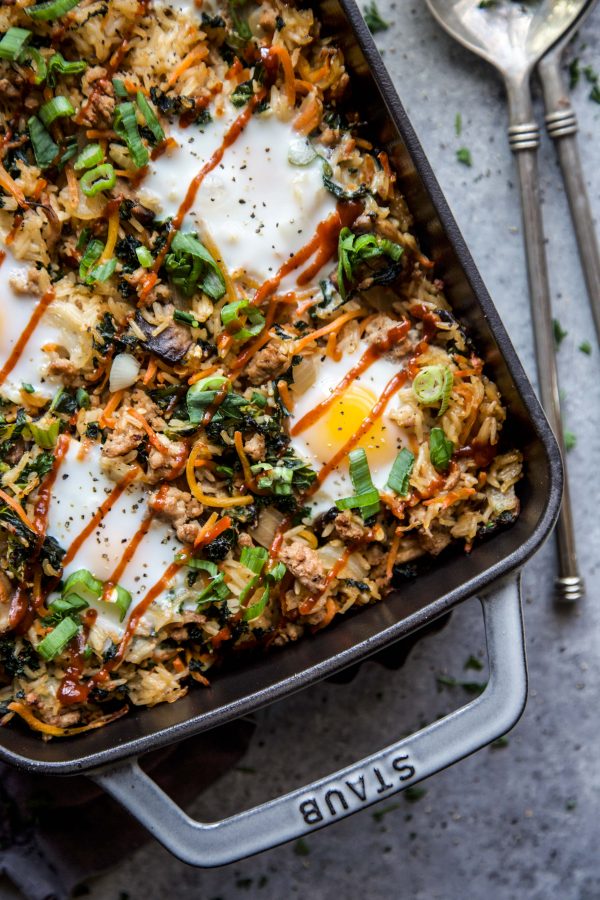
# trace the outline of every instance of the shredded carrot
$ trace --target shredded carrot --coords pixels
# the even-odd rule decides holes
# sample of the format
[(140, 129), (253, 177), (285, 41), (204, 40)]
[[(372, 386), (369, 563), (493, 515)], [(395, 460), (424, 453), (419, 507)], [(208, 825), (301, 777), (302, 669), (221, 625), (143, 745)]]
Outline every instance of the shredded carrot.
[(65, 168), (65, 172), (69, 191), (69, 195), (72, 205), (76, 208), (79, 204), (79, 185), (72, 165), (69, 163)]
[(233, 337), (225, 332), (222, 332), (217, 339), (217, 347), (219, 356), (223, 357), (227, 354), (233, 343)]
[(143, 278), (140, 283), (141, 287), (141, 291), (139, 293), (140, 302), (144, 301), (154, 287), (158, 279), (156, 272), (148, 272)]
[(37, 533), (37, 530), (35, 526), (28, 517), (25, 511), (18, 501), (10, 496), (2, 490), (0, 490), (0, 498), (11, 507), (21, 520), (32, 532)]
[(206, 506), (220, 508), (231, 508), (237, 506), (248, 505), (253, 503), (254, 499), (252, 495), (241, 495), (229, 497), (216, 497), (206, 494), (201, 490), (196, 478), (195, 470), (197, 458), (201, 452), (205, 452), (205, 445), (199, 440), (194, 446), (188, 458), (186, 465), (186, 476), (190, 490), (195, 497)]
[(216, 523), (218, 519), (218, 514), (219, 513), (215, 512), (210, 515), (208, 519), (201, 528), (194, 542), (194, 547), (197, 547), (203, 544), (206, 536), (212, 528)]
[(33, 730), (38, 731), (51, 736), (71, 736), (104, 726), (127, 713), (129, 708), (126, 706), (115, 712), (101, 717), (83, 726), (69, 727), (63, 727), (52, 725), (41, 720), (36, 717), (28, 706), (19, 702), (14, 701), (9, 704), (7, 708), (24, 719)]
[(317, 91), (313, 91), (312, 95), (308, 95), (302, 106), (298, 115), (294, 121), (293, 126), (295, 130), (304, 135), (310, 134), (318, 125), (321, 119), (322, 111), (322, 104), (317, 95)]
[(126, 412), (132, 417), (142, 426), (146, 433), (152, 446), (160, 452), (165, 454), (166, 448), (165, 444), (161, 442), (157, 434), (140, 412), (134, 409), (130, 409)]
[(332, 332), (338, 332), (345, 323), (362, 315), (362, 310), (356, 310), (345, 313), (321, 328), (314, 331), (297, 341), (294, 352), (298, 353), (304, 348), (319, 338)]
[(451, 491), (444, 495), (439, 495), (423, 502), (423, 506), (430, 506), (436, 504), (440, 504), (441, 510), (446, 509), (455, 503), (474, 495), (476, 492), (474, 488), (461, 488), (455, 491)]
[(284, 405), (288, 412), (292, 412), (294, 406), (293, 397), (291, 396), (287, 382), (282, 380), (277, 383), (278, 392)]
[(393, 567), (397, 557), (402, 537), (402, 534), (395, 533), (391, 543), (386, 563), (386, 579), (391, 579), (393, 572)]
[(224, 626), (218, 633), (211, 638), (211, 643), (214, 649), (217, 649), (223, 641), (228, 640), (231, 636), (231, 632), (228, 626)]
[(404, 510), (405, 502), (384, 492), (380, 492), (380, 499), (391, 511), (396, 518), (400, 519), (404, 519)]
[(290, 54), (284, 46), (272, 46), (269, 50), (269, 55), (277, 56), (283, 70), (284, 78), (284, 86), (288, 105), (290, 109), (294, 108), (296, 100), (296, 95), (294, 69)]
[(28, 204), (22, 190), (16, 183), (0, 162), (0, 186), (2, 188), (13, 196), (19, 206), (23, 209), (28, 209)]
[(185, 665), (179, 656), (175, 656), (172, 661), (172, 665), (175, 672), (180, 673), (185, 670)]
[(307, 94), (314, 91), (314, 86), (311, 82), (304, 80), (299, 79), (295, 79), (294, 84), (297, 93)]
[(245, 482), (247, 487), (249, 488), (253, 485), (254, 481), (249, 462), (243, 446), (243, 439), (240, 431), (236, 431), (234, 434), (234, 442), (237, 453), (241, 463)]
[(330, 358), (337, 362), (341, 361), (342, 356), (342, 352), (337, 348), (337, 334), (333, 331), (328, 337), (327, 345), (326, 350), (326, 355)]
[(148, 366), (142, 380), (145, 385), (149, 384), (155, 376), (157, 372), (158, 368), (155, 358), (151, 358), (148, 364)]
[(219, 369), (219, 365), (212, 365), (203, 370), (196, 373), (188, 379), (188, 384), (191, 385), (214, 373)]
[(106, 129), (102, 130), (98, 129), (88, 129), (86, 132), (86, 137), (89, 139), (110, 139), (117, 138), (117, 135), (115, 131), (110, 129)]
[[(219, 521), (206, 535), (201, 543), (205, 545), (210, 543), (215, 540), (218, 536), (231, 527), (232, 521), (229, 516), (223, 516)], [(195, 541), (195, 546), (199, 546), (198, 545)]]
[(204, 59), (208, 54), (208, 49), (204, 44), (199, 44), (191, 50), (175, 68), (167, 81), (167, 89), (173, 86), (188, 68)]
[(315, 630), (320, 630), (324, 628), (329, 625), (334, 617), (337, 613), (337, 607), (335, 602), (330, 596), (327, 600), (325, 614), (324, 616), (318, 624)]
[(118, 237), (119, 223), (119, 207), (117, 206), (110, 214), (108, 224), (107, 240), (102, 254), (99, 260), (99, 264), (105, 262), (112, 258)]
[(122, 400), (124, 395), (124, 389), (113, 393), (109, 399), (99, 421), (101, 427), (114, 427), (114, 420), (111, 415), (116, 411)]

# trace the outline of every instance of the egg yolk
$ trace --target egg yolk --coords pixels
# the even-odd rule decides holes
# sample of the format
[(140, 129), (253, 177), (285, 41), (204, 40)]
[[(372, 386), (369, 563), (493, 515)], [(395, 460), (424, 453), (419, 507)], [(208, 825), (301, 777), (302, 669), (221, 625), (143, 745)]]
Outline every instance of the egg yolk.
[[(377, 398), (374, 393), (361, 385), (353, 384), (329, 408), (319, 421), (305, 433), (307, 441), (315, 457), (323, 463), (328, 462), (334, 454), (354, 436), (377, 402)], [(386, 439), (386, 427), (381, 418), (377, 418), (371, 427), (360, 439), (355, 446), (362, 448), (368, 453), (370, 459), (380, 454), (385, 454), (389, 438)]]

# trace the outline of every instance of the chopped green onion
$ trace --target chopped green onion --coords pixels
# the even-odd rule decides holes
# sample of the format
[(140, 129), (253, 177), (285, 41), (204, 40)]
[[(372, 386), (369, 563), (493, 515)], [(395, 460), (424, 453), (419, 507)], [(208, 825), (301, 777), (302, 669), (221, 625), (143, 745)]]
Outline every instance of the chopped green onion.
[(29, 30), (16, 27), (10, 27), (0, 41), (0, 59), (8, 60), (13, 62), (17, 60), (32, 34)]
[(51, 602), (48, 608), (51, 614), (58, 614), (63, 616), (71, 612), (76, 612), (83, 609), (88, 608), (89, 604), (86, 600), (72, 593), (68, 598), (57, 598)]
[(27, 393), (32, 394), (35, 392), (35, 388), (29, 383), (22, 383), (21, 387), (23, 391)]
[(255, 405), (263, 409), (267, 406), (267, 399), (264, 394), (257, 391), (253, 391), (251, 398), (251, 402)]
[(448, 467), (454, 448), (453, 442), (447, 439), (444, 433), (443, 429), (436, 427), (431, 430), (429, 443), (430, 459), (433, 466), (440, 471), (445, 471)]
[(229, 597), (230, 591), (224, 580), (224, 573), (218, 572), (215, 576), (211, 576), (208, 584), (201, 592), (196, 599), (197, 606), (206, 605), (211, 603), (224, 601)]
[(438, 414), (442, 415), (447, 409), (453, 384), (453, 375), (449, 368), (435, 365), (422, 368), (415, 378), (413, 384), (413, 391), (418, 401), (425, 406), (432, 406), (440, 402), (440, 409)]
[(80, 279), (85, 280), (94, 264), (100, 257), (104, 249), (103, 243), (99, 240), (93, 239), (87, 246), (80, 262), (79, 271), (79, 275)]
[(147, 247), (141, 245), (136, 248), (136, 255), (141, 266), (145, 268), (149, 268), (154, 264), (154, 259), (150, 251)]
[(209, 376), (200, 380), (190, 387), (187, 393), (186, 400), (189, 418), (192, 424), (200, 424), (208, 407), (213, 403), (218, 392), (227, 384), (229, 391), (230, 385), (228, 379), (223, 376)]
[[(265, 323), (265, 318), (259, 310), (251, 304), (249, 300), (243, 299), (226, 304), (221, 311), (221, 319), (224, 326), (232, 337), (237, 341), (244, 341), (259, 334), (263, 330)], [(246, 316), (250, 326), (244, 323), (240, 316)]]
[(373, 484), (365, 450), (360, 448), (350, 452), (349, 457), (351, 478), (355, 492), (355, 496), (336, 501), (337, 508), (341, 510), (350, 509), (359, 509), (364, 519), (368, 519), (379, 512), (380, 506), (379, 493)]
[(112, 189), (116, 183), (116, 174), (113, 166), (109, 163), (105, 163), (87, 171), (80, 179), (80, 185), (83, 192), (87, 197), (92, 197), (103, 191)]
[(381, 16), (376, 3), (375, 0), (371, 0), (371, 2), (364, 7), (363, 14), (366, 23), (372, 34), (387, 30), (389, 27), (389, 23), (384, 20)]
[(50, 58), (47, 63), (48, 77), (48, 83), (53, 87), (56, 80), (56, 74), (67, 76), (81, 74), (86, 70), (88, 64), (85, 60), (67, 61), (60, 52), (56, 52)]
[(86, 146), (78, 156), (74, 164), (75, 171), (79, 171), (91, 168), (101, 163), (104, 157), (104, 153), (99, 143), (94, 143)]
[(565, 430), (563, 435), (564, 439), (565, 451), (569, 452), (574, 449), (577, 443), (577, 438), (575, 434), (569, 430)]
[(31, 62), (33, 62), (35, 70), (34, 84), (39, 85), (46, 79), (47, 73), (47, 63), (45, 58), (37, 48), (32, 47), (28, 47), (25, 55), (24, 53), (25, 58), (29, 57)]
[(188, 325), (195, 328), (199, 328), (200, 324), (193, 314), (188, 312), (176, 309), (173, 314), (174, 320)]
[(114, 274), (116, 267), (117, 261), (114, 257), (105, 262), (93, 267), (90, 271), (85, 280), (86, 284), (91, 284), (95, 282), (105, 282)]
[(198, 287), (213, 300), (218, 300), (225, 294), (226, 288), (223, 276), (215, 260), (193, 232), (183, 233), (178, 231), (172, 241), (170, 251), (165, 260), (165, 267), (173, 284), (187, 297), (191, 297)]
[(149, 162), (149, 154), (147, 149), (144, 145), (139, 132), (134, 104), (131, 102), (125, 102), (118, 105), (115, 112), (114, 124), (114, 129), (117, 133), (126, 143), (134, 165), (138, 168), (144, 167)]
[(39, 112), (39, 116), (46, 128), (49, 128), (52, 123), (59, 117), (69, 117), (75, 114), (75, 110), (68, 98), (60, 95), (54, 97), (40, 108)]
[(391, 470), (387, 482), (387, 486), (396, 493), (401, 496), (406, 496), (409, 491), (409, 480), (413, 470), (415, 459), (414, 454), (405, 447), (398, 453)]
[(258, 602), (244, 609), (244, 620), (249, 621), (254, 619), (261, 615), (265, 608), (268, 602), (270, 594), (270, 589), (268, 584), (264, 590)]
[(281, 581), (286, 573), (287, 569), (284, 563), (279, 560), (266, 574), (267, 579), (275, 583)]
[(42, 449), (53, 449), (56, 444), (60, 430), (60, 419), (54, 419), (48, 426), (43, 427), (33, 422), (28, 426), (35, 443)]
[(112, 82), (115, 94), (118, 98), (127, 100), (129, 97), (129, 93), (122, 79), (114, 78), (113, 77)]
[(294, 138), (290, 143), (288, 150), (288, 161), (291, 165), (298, 166), (305, 166), (309, 164), (316, 158), (317, 154), (314, 148), (305, 136), (300, 138)]
[(59, 152), (59, 148), (41, 122), (35, 115), (28, 119), (28, 128), (37, 165), (42, 169), (48, 168), (54, 160)]
[(165, 133), (152, 107), (142, 92), (138, 91), (136, 95), (136, 100), (138, 107), (144, 118), (146, 125), (152, 133), (157, 143), (160, 143), (165, 140)]
[(201, 570), (207, 572), (211, 577), (215, 577), (219, 574), (218, 566), (211, 561), (199, 559), (193, 557), (181, 560), (189, 567), (196, 570)]
[(553, 331), (556, 345), (557, 349), (568, 334), (568, 332), (562, 326), (558, 319), (554, 318), (553, 320)]
[(72, 595), (78, 596), (88, 602), (99, 599), (102, 595), (103, 591), (103, 583), (94, 577), (88, 569), (81, 569), (74, 572), (67, 578), (62, 591), (62, 598), (67, 599)]
[(80, 409), (90, 409), (91, 403), (90, 396), (86, 390), (82, 388), (78, 388), (76, 392), (76, 401)]
[(592, 352), (592, 347), (590, 342), (586, 340), (581, 343), (578, 347), (579, 351), (589, 356)]
[(91, 232), (91, 230), (88, 226), (82, 229), (82, 230), (77, 241), (76, 248), (77, 251), (82, 251), (84, 247), (88, 244)]
[(37, 649), (38, 654), (48, 661), (52, 660), (63, 651), (71, 640), (79, 632), (79, 626), (71, 617), (67, 616), (38, 644)]
[(240, 556), (240, 563), (257, 575), (260, 575), (268, 558), (268, 551), (262, 547), (243, 547)]
[(78, 5), (81, 0), (46, 0), (46, 1), (24, 9), (23, 11), (29, 16), (35, 20), (40, 21), (51, 21), (64, 15)]
[(130, 606), (132, 601), (132, 595), (120, 585), (116, 585), (109, 591), (107, 595), (103, 595), (103, 601), (115, 605), (119, 611), (119, 621), (123, 621)]
[[(345, 227), (340, 232), (338, 243), (338, 267), (337, 271), (338, 289), (342, 298), (346, 300), (347, 292), (346, 282), (350, 285), (355, 279), (355, 271), (359, 265), (367, 261), (385, 256), (389, 258), (394, 264), (398, 264), (404, 249), (399, 245), (389, 240), (370, 233), (369, 234), (355, 235), (349, 228)], [(373, 277), (373, 283), (377, 283), (376, 273)]]
[(253, 85), (253, 80), (251, 79), (239, 84), (231, 94), (229, 98), (231, 103), (236, 107), (241, 107), (248, 103), (254, 94)]

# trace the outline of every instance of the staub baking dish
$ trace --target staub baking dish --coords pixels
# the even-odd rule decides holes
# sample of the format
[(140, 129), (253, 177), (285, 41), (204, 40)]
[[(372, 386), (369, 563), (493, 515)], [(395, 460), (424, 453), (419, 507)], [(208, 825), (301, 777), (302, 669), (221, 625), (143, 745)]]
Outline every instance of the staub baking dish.
[[(519, 570), (547, 537), (559, 510), (562, 482), (561, 461), (557, 445), (446, 204), (354, 0), (326, 0), (317, 10), (326, 30), (342, 46), (352, 78), (352, 102), (370, 126), (371, 134), (394, 162), (402, 190), (413, 213), (422, 245), (436, 265), (436, 274), (444, 280), (449, 301), (471, 331), (510, 411), (511, 437), (525, 455), (525, 475), (520, 487), (522, 511), (515, 525), (475, 547), (472, 553), (443, 556), (432, 568), (381, 603), (344, 619), (335, 626), (280, 652), (253, 659), (242, 669), (228, 669), (215, 678), (210, 690), (193, 691), (178, 703), (143, 708), (107, 728), (67, 740), (42, 743), (36, 735), (17, 728), (0, 731), (0, 758), (25, 770), (56, 775), (86, 773), (115, 797), (178, 857), (193, 865), (212, 866), (231, 862), (301, 835), (387, 797), (466, 756), (505, 732), (517, 721), (526, 700), (526, 669), (519, 592)], [(217, 823), (204, 824), (193, 821), (166, 796), (137, 765), (137, 756), (216, 726), (279, 699), (360, 660), (426, 624), (474, 594), (482, 596), (491, 674), (485, 693), (458, 711), (348, 768), (259, 807)]]

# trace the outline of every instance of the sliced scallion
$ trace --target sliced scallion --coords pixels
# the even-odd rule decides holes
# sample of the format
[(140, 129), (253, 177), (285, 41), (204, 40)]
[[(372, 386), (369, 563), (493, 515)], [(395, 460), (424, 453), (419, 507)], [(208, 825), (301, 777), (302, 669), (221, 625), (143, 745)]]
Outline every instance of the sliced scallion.
[(192, 327), (198, 328), (200, 325), (199, 321), (195, 318), (193, 314), (185, 311), (176, 309), (173, 314), (173, 318), (174, 320), (188, 325)]
[(149, 162), (149, 154), (147, 149), (144, 145), (141, 138), (138, 127), (135, 107), (132, 102), (124, 102), (119, 104), (116, 109), (113, 126), (118, 135), (124, 140), (127, 146), (134, 165), (138, 168), (144, 167)]
[(104, 153), (99, 143), (93, 143), (88, 145), (80, 152), (75, 161), (74, 166), (75, 171), (80, 171), (91, 168), (101, 163), (104, 157)]
[(38, 644), (37, 649), (38, 654), (48, 661), (53, 659), (58, 655), (63, 652), (69, 642), (79, 632), (79, 625), (69, 615), (59, 622), (57, 626)]
[(361, 447), (350, 452), (349, 457), (351, 479), (355, 490), (355, 496), (336, 501), (337, 508), (341, 510), (350, 509), (358, 509), (365, 520), (378, 513), (380, 509), (379, 493), (373, 484), (366, 453)]
[(75, 114), (75, 110), (68, 98), (58, 94), (42, 106), (39, 111), (39, 116), (46, 128), (49, 128), (52, 123), (59, 117), (69, 117)]
[(444, 471), (448, 468), (454, 448), (453, 442), (447, 439), (442, 428), (436, 427), (431, 430), (429, 444), (430, 457), (432, 465), (440, 471)]
[(129, 97), (129, 93), (127, 89), (123, 80), (118, 78), (113, 78), (112, 82), (115, 94), (118, 98), (127, 100)]
[(135, 249), (136, 255), (139, 262), (142, 267), (146, 268), (150, 268), (154, 263), (154, 259), (150, 251), (147, 247), (141, 245)]
[[(450, 371), (445, 367), (438, 365), (433, 365), (422, 368), (416, 376), (413, 382), (413, 391), (419, 403), (425, 406), (432, 406), (443, 400), (445, 387), (447, 384), (447, 373)], [(450, 379), (452, 379), (452, 374), (450, 373)]]
[(52, 21), (64, 15), (78, 5), (81, 0), (46, 0), (46, 1), (24, 9), (24, 12), (33, 19), (39, 21)]
[(442, 392), (441, 404), (438, 413), (438, 417), (443, 415), (446, 411), (449, 405), (451, 395), (454, 382), (454, 377), (450, 369), (447, 366), (444, 371), (444, 380)]
[(88, 63), (84, 60), (67, 61), (60, 52), (56, 52), (50, 58), (47, 63), (48, 77), (48, 81), (51, 86), (54, 86), (57, 74), (67, 76), (81, 74), (86, 70)]
[(230, 593), (229, 589), (224, 580), (224, 573), (218, 572), (215, 576), (211, 576), (208, 584), (201, 592), (196, 599), (197, 606), (207, 605), (216, 602), (220, 602), (227, 599)]
[(270, 594), (270, 588), (267, 584), (259, 600), (254, 604), (244, 609), (243, 617), (245, 621), (250, 621), (259, 617), (264, 610), (268, 602)]
[(86, 390), (82, 388), (78, 388), (76, 392), (76, 401), (80, 409), (89, 409), (91, 405), (91, 401), (90, 396)]
[(42, 123), (35, 115), (28, 119), (28, 128), (36, 162), (40, 169), (45, 169), (51, 166), (59, 151), (59, 147), (53, 140), (51, 136)]
[(90, 270), (85, 280), (88, 285), (94, 282), (105, 282), (114, 274), (116, 267), (117, 261), (114, 257), (102, 263), (95, 266)]
[(103, 243), (97, 239), (93, 239), (87, 246), (80, 262), (79, 271), (79, 275), (80, 279), (85, 280), (94, 263), (101, 257), (104, 247)]
[(120, 585), (115, 585), (107, 594), (103, 594), (103, 600), (108, 603), (113, 604), (119, 610), (119, 621), (123, 621), (130, 606), (132, 601), (132, 595)]
[(31, 36), (31, 31), (17, 27), (10, 27), (6, 32), (0, 41), (0, 59), (8, 60), (13, 62), (17, 61), (26, 44)]
[(208, 407), (213, 403), (216, 397), (217, 393), (227, 385), (229, 390), (229, 380), (223, 376), (209, 376), (198, 381), (189, 388), (186, 398), (187, 408), (191, 424), (200, 424)]
[[(259, 310), (255, 307), (247, 299), (243, 299), (226, 304), (221, 311), (221, 319), (224, 326), (232, 337), (237, 341), (244, 341), (259, 334), (263, 330), (265, 323), (265, 318)], [(242, 316), (246, 317), (247, 321), (243, 322)]]
[(260, 575), (268, 558), (268, 551), (262, 547), (243, 547), (240, 556), (240, 563), (257, 575)]
[(414, 453), (404, 447), (398, 454), (395, 460), (389, 475), (386, 486), (401, 496), (406, 496), (409, 491), (409, 480), (413, 470), (415, 459)]
[(48, 426), (41, 426), (37, 423), (31, 422), (28, 427), (35, 442), (40, 448), (48, 450), (53, 449), (56, 444), (60, 430), (60, 419), (54, 419)]
[(137, 91), (136, 100), (138, 107), (144, 118), (146, 125), (152, 133), (157, 143), (161, 143), (165, 138), (165, 133), (150, 103), (141, 91)]
[(185, 564), (192, 569), (205, 571), (212, 577), (216, 577), (219, 571), (218, 567), (214, 562), (192, 557), (191, 558), (184, 560)]
[(170, 251), (165, 260), (165, 267), (174, 286), (187, 297), (191, 297), (198, 288), (208, 295), (212, 300), (218, 300), (225, 294), (226, 288), (225, 281), (217, 263), (209, 252), (199, 240), (194, 232), (183, 233), (178, 231), (172, 241)]
[(104, 163), (86, 171), (80, 180), (80, 185), (83, 192), (87, 197), (92, 197), (103, 191), (112, 189), (116, 183), (116, 174), (113, 166), (109, 163)]
[(34, 84), (39, 85), (46, 79), (48, 69), (46, 59), (37, 48), (32, 47), (28, 47), (24, 59), (29, 58), (33, 64), (35, 72), (34, 79), (33, 78)]

